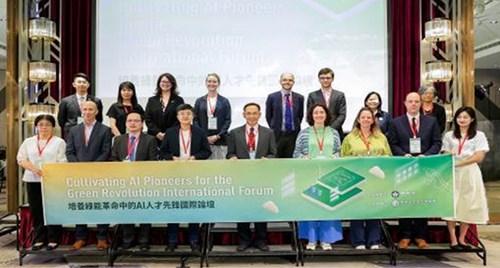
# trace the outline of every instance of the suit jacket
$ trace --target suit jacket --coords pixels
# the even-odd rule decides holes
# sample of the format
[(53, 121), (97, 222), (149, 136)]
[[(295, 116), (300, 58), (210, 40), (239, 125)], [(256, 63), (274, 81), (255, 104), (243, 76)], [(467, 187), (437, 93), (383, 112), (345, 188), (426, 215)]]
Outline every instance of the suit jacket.
[[(59, 109), (57, 117), (58, 123), (65, 135), (65, 137), (67, 136), (71, 127), (77, 125), (77, 120), (81, 115), (81, 111), (76, 94), (76, 93), (62, 99), (59, 105)], [(103, 106), (101, 100), (98, 98), (87, 93), (87, 101), (92, 101), (96, 103), (98, 111), (99, 111), (95, 119), (99, 122), (103, 122)]]
[[(234, 156), (240, 159), (250, 159), (249, 151), (248, 151), (246, 139), (246, 124), (230, 131), (227, 142), (228, 152), (226, 158), (228, 159)], [(263, 126), (259, 125), (258, 130), (258, 140), (255, 157), (257, 159), (264, 157), (269, 158), (274, 158), (277, 152), (277, 148), (275, 139), (274, 134), (272, 130)]]
[[(438, 124), (435, 118), (430, 116), (425, 116), (420, 113), (419, 122), (419, 130), (417, 135), (420, 139), (421, 145), (421, 153), (425, 155), (430, 155), (439, 154), (442, 144), (441, 135)], [(398, 156), (403, 156), (410, 153), (409, 143), (409, 139), (414, 137), (413, 135), (408, 118), (406, 114), (396, 118), (391, 121), (388, 139), (393, 155)]]
[[(165, 136), (160, 148), (160, 158), (166, 160), (172, 160), (174, 156), (179, 157), (181, 148), (179, 137), (179, 133), (180, 127), (177, 126), (167, 129)], [(195, 159), (208, 159), (211, 154), (211, 150), (208, 142), (207, 135), (205, 131), (199, 127), (192, 125), (192, 131), (190, 155), (195, 157)]]
[[(266, 102), (266, 120), (269, 126), (274, 132), (275, 138), (279, 137), (281, 132), (284, 121), (283, 114), (283, 99), (281, 90), (268, 95)], [(301, 124), (304, 114), (304, 97), (300, 94), (295, 92), (291, 92), (292, 102), (292, 115), (294, 127), (293, 131), (297, 133), (301, 130)]]
[(178, 125), (177, 116), (176, 110), (179, 105), (184, 103), (183, 98), (177, 95), (172, 95), (164, 112), (159, 97), (155, 96), (149, 98), (146, 106), (145, 115), (145, 119), (148, 129), (147, 133), (155, 137), (159, 132), (165, 132), (169, 128)]
[(226, 138), (231, 122), (231, 107), (228, 99), (220, 95), (217, 96), (216, 106), (214, 114), (217, 119), (217, 130), (208, 130), (208, 121), (207, 110), (209, 109), (207, 106), (207, 95), (199, 98), (195, 101), (194, 112), (194, 125), (198, 126), (203, 129), (207, 131), (207, 136), (216, 135), (220, 136), (220, 139), (214, 145), (226, 145)]
[[(345, 120), (346, 116), (346, 101), (344, 93), (333, 89), (332, 94), (330, 98), (328, 107), (332, 116), (331, 127), (337, 130), (342, 139), (343, 135), (342, 126)], [(307, 101), (307, 112), (316, 103), (326, 104), (321, 89), (319, 90), (309, 93)]]
[[(150, 135), (143, 133), (141, 133), (139, 141), (137, 147), (135, 157), (135, 161), (153, 161), (158, 160), (158, 156), (159, 154), (157, 145), (156, 138)], [(128, 155), (129, 135), (127, 134), (122, 134), (114, 139), (114, 141), (111, 152), (111, 161), (122, 161), (126, 159)]]
[(85, 145), (84, 135), (85, 125), (82, 123), (70, 129), (67, 139), (66, 156), (69, 162), (80, 162), (107, 161), (109, 158), (111, 147), (112, 133), (110, 128), (97, 121), (93, 128), (89, 139), (87, 145)]

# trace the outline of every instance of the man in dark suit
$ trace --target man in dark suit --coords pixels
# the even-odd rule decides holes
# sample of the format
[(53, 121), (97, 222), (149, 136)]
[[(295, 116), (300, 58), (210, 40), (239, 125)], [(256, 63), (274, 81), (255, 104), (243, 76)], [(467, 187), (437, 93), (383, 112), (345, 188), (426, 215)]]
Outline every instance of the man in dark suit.
[[(261, 115), (260, 106), (256, 103), (249, 103), (244, 106), (243, 115), (246, 121), (246, 124), (230, 131), (228, 138), (228, 150), (227, 159), (249, 159), (272, 158), (276, 157), (276, 144), (273, 131), (257, 123)], [(250, 227), (250, 223), (246, 222), (237, 224), (240, 243), (237, 248), (237, 251), (244, 251), (252, 245)], [(267, 244), (267, 222), (259, 222), (255, 224), (256, 237), (253, 245), (262, 251), (269, 251)]]
[(344, 93), (340, 91), (336, 90), (332, 88), (332, 84), (334, 79), (334, 73), (332, 69), (328, 68), (322, 68), (318, 73), (318, 77), (321, 87), (319, 90), (309, 93), (307, 101), (307, 110), (309, 110), (314, 104), (318, 103), (326, 105), (332, 117), (331, 127), (337, 130), (339, 134), (341, 139), (343, 139), (344, 135), (342, 130), (342, 126), (345, 120), (346, 116), (346, 101)]
[[(396, 118), (391, 122), (388, 137), (392, 152), (394, 156), (408, 156), (406, 157), (432, 155), (439, 154), (442, 144), (439, 126), (435, 118), (430, 116), (426, 116), (419, 113), (421, 105), (421, 100), (419, 94), (415, 92), (412, 92), (407, 95), (405, 100), (406, 114)], [(426, 248), (428, 245), (425, 240), (427, 231), (427, 219), (418, 218), (420, 219), (399, 219), (400, 238), (399, 247), (403, 249), (407, 248), (411, 241), (412, 235), (415, 239), (415, 241), (419, 248)]]
[[(181, 161), (192, 160), (204, 160), (209, 158), (211, 154), (210, 148), (205, 130), (191, 124), (194, 116), (192, 106), (188, 104), (182, 104), (177, 107), (177, 118), (179, 125), (166, 130), (164, 139), (160, 148), (160, 157), (165, 160)], [(189, 223), (188, 228), (188, 239), (192, 252), (200, 253), (199, 236), (199, 223)], [(177, 246), (179, 224), (170, 223), (167, 227), (168, 239), (167, 251), (174, 251)]]
[(274, 132), (277, 145), (277, 158), (292, 158), (295, 145), (295, 141), (299, 132), (304, 113), (304, 97), (298, 93), (292, 92), (292, 88), (294, 84), (294, 75), (290, 73), (283, 73), (280, 78), (281, 90), (268, 95), (266, 102), (266, 120), (269, 126)]
[(83, 103), (87, 101), (93, 101), (97, 106), (99, 112), (96, 117), (98, 122), (102, 122), (103, 118), (102, 113), (103, 107), (100, 99), (87, 93), (90, 86), (89, 79), (87, 75), (83, 73), (78, 73), (74, 75), (74, 79), (72, 85), (76, 89), (76, 93), (62, 99), (59, 105), (59, 109), (57, 119), (58, 119), (58, 123), (62, 130), (66, 139), (70, 129), (72, 127), (83, 122), (82, 113), (81, 111)]
[[(136, 111), (131, 111), (126, 118), (126, 126), (128, 130), (128, 134), (123, 134), (115, 138), (111, 153), (111, 157), (112, 161), (122, 161), (126, 162), (131, 161), (154, 161), (158, 160), (158, 151), (156, 139), (155, 137), (142, 132), (144, 119), (142, 114)], [(122, 224), (123, 232), (123, 242), (121, 250), (129, 249), (132, 245), (134, 237), (134, 224)], [(149, 232), (152, 224), (140, 224), (139, 238), (140, 250), (145, 251), (149, 250)]]
[[(93, 101), (87, 101), (82, 104), (82, 112), (83, 122), (70, 129), (67, 139), (66, 156), (69, 162), (92, 162), (107, 161), (110, 155), (112, 134), (110, 128), (102, 124), (96, 120), (96, 115), (100, 112)], [(85, 246), (88, 233), (86, 225), (76, 225), (76, 232), (75, 230), (76, 241), (73, 245), (73, 250), (78, 250)], [(98, 233), (97, 236), (98, 241), (97, 248), (104, 251), (108, 247), (106, 239), (107, 224), (97, 224)]]

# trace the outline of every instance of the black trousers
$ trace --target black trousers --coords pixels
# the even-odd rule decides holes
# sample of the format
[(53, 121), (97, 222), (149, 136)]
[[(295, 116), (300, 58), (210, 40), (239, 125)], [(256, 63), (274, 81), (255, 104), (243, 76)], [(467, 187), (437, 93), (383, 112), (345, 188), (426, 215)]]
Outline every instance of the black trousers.
[(37, 182), (26, 182), (26, 187), (29, 205), (32, 220), (32, 224), (34, 231), (33, 243), (40, 242), (59, 243), (60, 241), (62, 230), (62, 226), (58, 225), (52, 225), (46, 226), (44, 225), (43, 212), (42, 194), (41, 189), (41, 183)]
[(399, 233), (400, 239), (409, 239), (413, 238), (418, 239), (426, 239), (427, 235), (428, 222), (427, 218), (410, 218), (408, 219), (399, 219)]
[[(250, 223), (246, 222), (244, 223), (237, 223), (237, 228), (239, 236), (240, 244), (244, 244), (249, 245), (252, 243), (252, 237), (250, 227)], [(254, 243), (255, 245), (262, 244), (267, 244), (267, 222), (256, 222), (255, 224), (254, 222), (255, 228), (255, 232), (256, 234)]]
[[(135, 233), (135, 225), (133, 224), (124, 224), (122, 225), (123, 231), (123, 244), (130, 245), (131, 245), (134, 239)], [(139, 234), (138, 239), (140, 244), (148, 244), (149, 242), (149, 235), (151, 227), (151, 224), (140, 224), (139, 230)]]
[(298, 133), (299, 132), (293, 131), (295, 132), (287, 132), (289, 133), (282, 132), (276, 137), (277, 147), (277, 158), (293, 158), (293, 152), (295, 148), (295, 144)]

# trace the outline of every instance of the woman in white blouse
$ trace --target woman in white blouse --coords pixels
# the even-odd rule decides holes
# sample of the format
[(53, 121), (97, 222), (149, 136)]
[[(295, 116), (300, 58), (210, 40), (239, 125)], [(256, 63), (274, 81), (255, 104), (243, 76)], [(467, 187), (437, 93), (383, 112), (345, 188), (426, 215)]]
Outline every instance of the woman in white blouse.
[(44, 163), (67, 162), (65, 154), (66, 144), (63, 139), (53, 136), (53, 130), (56, 123), (55, 119), (52, 115), (44, 114), (36, 117), (35, 124), (38, 134), (25, 140), (21, 145), (18, 152), (17, 157), (18, 164), (25, 169), (23, 180), (26, 184), (27, 193), (34, 231), (32, 243), (32, 250), (40, 250), (48, 240), (47, 250), (53, 250), (58, 247), (61, 233), (61, 226), (44, 226), (41, 184), (41, 180), (43, 176), (41, 167)]
[[(443, 152), (454, 154), (455, 162), (455, 201), (456, 213), (454, 218), (444, 218), (447, 222), (450, 238), (450, 248), (454, 250), (465, 249), (471, 248), (466, 242), (465, 238), (470, 224), (486, 224), (488, 220), (488, 212), (487, 201), (483, 183), (482, 175), (478, 165), (484, 158), (489, 149), (488, 143), (484, 133), (476, 130), (477, 122), (474, 109), (470, 107), (461, 107), (456, 112), (454, 116), (453, 123), (454, 130), (445, 134), (443, 141)], [(460, 228), (458, 240), (455, 231), (456, 222), (460, 222)]]

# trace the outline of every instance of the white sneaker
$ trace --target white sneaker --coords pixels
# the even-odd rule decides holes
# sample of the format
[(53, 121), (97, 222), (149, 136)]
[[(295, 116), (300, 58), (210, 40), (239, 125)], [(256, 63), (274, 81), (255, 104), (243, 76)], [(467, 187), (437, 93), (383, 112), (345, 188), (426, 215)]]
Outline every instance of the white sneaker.
[(372, 250), (376, 250), (380, 249), (379, 245), (377, 244), (373, 245), (371, 245), (370, 248)]
[(323, 251), (324, 250), (332, 250), (332, 247), (330, 243), (322, 242), (321, 241), (321, 245), (320, 245)]
[(366, 249), (365, 245), (359, 245), (354, 248), (357, 250), (365, 250)]
[(306, 250), (314, 251), (316, 248), (316, 243), (308, 243), (306, 246)]

